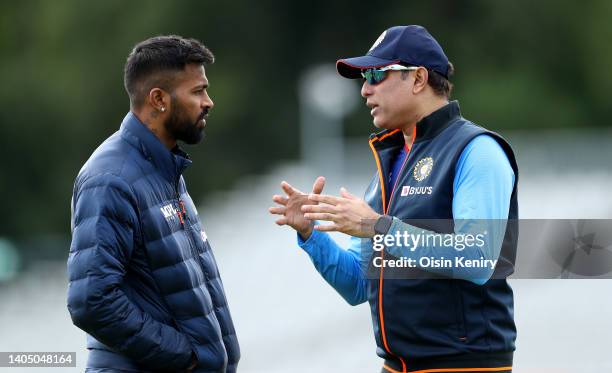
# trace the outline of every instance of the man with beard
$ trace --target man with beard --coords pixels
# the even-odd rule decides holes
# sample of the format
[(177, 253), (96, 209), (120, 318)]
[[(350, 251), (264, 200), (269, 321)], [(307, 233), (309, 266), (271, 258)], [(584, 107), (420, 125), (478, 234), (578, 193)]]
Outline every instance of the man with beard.
[(214, 54), (197, 40), (173, 36), (161, 36), (148, 39), (136, 45), (127, 59), (124, 76), (125, 87), (130, 99), (130, 109), (119, 130), (95, 150), (76, 178), (72, 200), (72, 241), (68, 262), (68, 307), (73, 323), (87, 333), (87, 346), (90, 351), (86, 372), (149, 372), (156, 371), (187, 372), (235, 372), (240, 355), (237, 339), (216, 263), (193, 201), (187, 192), (182, 172), (192, 162), (177, 144), (178, 140), (194, 145), (202, 140), (207, 114), (214, 105), (207, 92), (208, 84), (204, 66), (214, 62)]

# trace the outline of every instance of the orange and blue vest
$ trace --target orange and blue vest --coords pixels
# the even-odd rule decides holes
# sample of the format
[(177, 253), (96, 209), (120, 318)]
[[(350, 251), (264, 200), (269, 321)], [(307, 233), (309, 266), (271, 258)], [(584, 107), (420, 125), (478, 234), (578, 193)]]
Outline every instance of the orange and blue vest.
[[(486, 146), (486, 142), (474, 140), (486, 138), (495, 144), (513, 179), (503, 188), (508, 222), (501, 243), (497, 264), (490, 279), (482, 282), (453, 278), (435, 278), (416, 267), (411, 277), (394, 276), (393, 269), (381, 267), (379, 275), (374, 278), (364, 277), (359, 243), (347, 251), (343, 250), (327, 235), (316, 231), (305, 242), (298, 236), (298, 242), (310, 256), (316, 268), (330, 284), (351, 304), (359, 304), (367, 299), (370, 304), (378, 355), (385, 360), (385, 370), (392, 372), (411, 372), (429, 369), (447, 369), (460, 368), (464, 371), (476, 371), (480, 368), (502, 372), (511, 369), (516, 333), (513, 315), (513, 293), (505, 278), (513, 272), (518, 233), (516, 222), (518, 215), (517, 189), (518, 167), (511, 147), (502, 137), (463, 118), (457, 102), (453, 101), (417, 123), (414, 142), (405, 156), (401, 167), (397, 167), (397, 159), (406, 144), (401, 130), (384, 131), (371, 137), (370, 143), (378, 169), (365, 193), (365, 201), (380, 214), (386, 214), (424, 229), (441, 233), (454, 233), (453, 218), (456, 186), (458, 167), (464, 165), (465, 151), (476, 143)], [(419, 162), (430, 157), (433, 161), (426, 178), (416, 177), (415, 169), (419, 168)], [(490, 206), (491, 210), (502, 211), (498, 206)], [(412, 190), (416, 193), (401, 193)], [(378, 254), (385, 255), (385, 249)]]

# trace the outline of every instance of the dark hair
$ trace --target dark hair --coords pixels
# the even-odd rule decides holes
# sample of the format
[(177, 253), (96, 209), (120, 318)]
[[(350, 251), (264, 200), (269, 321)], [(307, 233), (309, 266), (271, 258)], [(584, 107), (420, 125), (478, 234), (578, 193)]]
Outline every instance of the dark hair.
[(174, 90), (174, 83), (173, 74), (183, 70), (187, 64), (212, 64), (214, 60), (214, 54), (198, 40), (174, 35), (152, 37), (137, 44), (128, 56), (124, 69), (124, 85), (130, 99), (131, 107), (136, 108), (141, 106), (150, 89), (157, 87), (170, 91)]
[(449, 80), (454, 73), (454, 68), (453, 64), (449, 60), (448, 65), (448, 73), (446, 78), (441, 74), (434, 71), (428, 69), (428, 83), (434, 91), (438, 96), (442, 96), (448, 99), (451, 95), (453, 87), (453, 84)]

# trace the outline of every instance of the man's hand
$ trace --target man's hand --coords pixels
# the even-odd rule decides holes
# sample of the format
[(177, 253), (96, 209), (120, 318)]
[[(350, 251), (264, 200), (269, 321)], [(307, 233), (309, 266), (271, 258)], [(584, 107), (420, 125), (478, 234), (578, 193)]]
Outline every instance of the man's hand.
[[(282, 215), (275, 223), (281, 226), (284, 225), (289, 225), (299, 233), (302, 239), (306, 240), (310, 237), (314, 225), (312, 220), (305, 218), (301, 208), (306, 205), (310, 205), (318, 203), (308, 199), (309, 195), (303, 193), (283, 180), (281, 187), (287, 196), (274, 195), (272, 200), (279, 205), (268, 209), (271, 214)], [(325, 177), (318, 177), (314, 182), (311, 195), (319, 195), (323, 190), (325, 182)]]
[(374, 225), (376, 221), (381, 215), (376, 212), (363, 200), (349, 193), (345, 188), (341, 188), (341, 197), (337, 197), (328, 195), (312, 194), (307, 198), (315, 204), (305, 205), (301, 207), (305, 219), (310, 221), (315, 220), (329, 221), (334, 223), (327, 225), (318, 225), (313, 228), (320, 231), (336, 231), (357, 237), (373, 237), (375, 234), (374, 229)]

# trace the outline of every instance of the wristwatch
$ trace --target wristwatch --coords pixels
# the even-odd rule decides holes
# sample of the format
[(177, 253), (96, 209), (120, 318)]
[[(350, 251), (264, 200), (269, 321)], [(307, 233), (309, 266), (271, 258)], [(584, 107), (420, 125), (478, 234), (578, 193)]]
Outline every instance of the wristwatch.
[(377, 220), (374, 226), (374, 230), (377, 235), (383, 235), (387, 234), (391, 226), (393, 221), (393, 217), (388, 215), (381, 215)]

